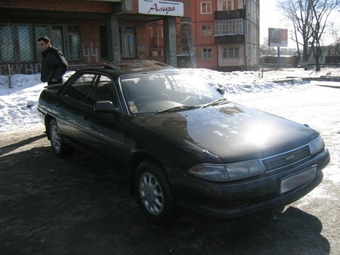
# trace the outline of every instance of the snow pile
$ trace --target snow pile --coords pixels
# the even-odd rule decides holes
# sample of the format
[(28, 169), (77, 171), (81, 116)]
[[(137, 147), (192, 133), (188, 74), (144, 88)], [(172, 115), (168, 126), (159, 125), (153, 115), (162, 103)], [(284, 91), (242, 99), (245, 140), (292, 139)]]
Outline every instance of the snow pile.
[[(198, 75), (212, 86), (216, 87), (224, 88), (226, 95), (238, 95), (254, 93), (269, 93), (275, 90), (282, 89), (288, 89), (305, 84), (306, 82), (302, 81), (301, 77), (313, 77), (332, 74), (340, 76), (340, 69), (323, 69), (321, 74), (310, 70), (306, 71), (300, 68), (290, 69), (285, 69), (267, 72), (255, 71), (249, 71), (221, 72), (208, 69), (201, 69), (186, 68), (187, 73)], [(26, 128), (40, 124), (40, 120), (37, 114), (37, 104), (40, 93), (47, 84), (40, 81), (40, 74), (32, 74), (28, 75), (16, 74), (11, 77), (11, 83), (8, 76), (0, 75), (0, 132), (13, 131), (22, 128)], [(285, 79), (288, 75), (296, 77), (284, 82), (277, 83), (276, 80)], [(74, 72), (70, 71), (63, 76), (64, 80), (68, 79)], [(12, 88), (8, 88), (10, 83)]]

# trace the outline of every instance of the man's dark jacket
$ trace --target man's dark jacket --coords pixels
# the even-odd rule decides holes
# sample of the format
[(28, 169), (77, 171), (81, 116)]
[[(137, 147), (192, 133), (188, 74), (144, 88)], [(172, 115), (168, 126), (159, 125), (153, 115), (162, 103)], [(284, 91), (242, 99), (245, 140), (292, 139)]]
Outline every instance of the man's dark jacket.
[(41, 81), (44, 82), (49, 82), (54, 78), (58, 80), (62, 79), (62, 78), (66, 71), (68, 66), (68, 63), (62, 52), (60, 51), (56, 48), (52, 46), (46, 50), (42, 52), (42, 58), (41, 77)]

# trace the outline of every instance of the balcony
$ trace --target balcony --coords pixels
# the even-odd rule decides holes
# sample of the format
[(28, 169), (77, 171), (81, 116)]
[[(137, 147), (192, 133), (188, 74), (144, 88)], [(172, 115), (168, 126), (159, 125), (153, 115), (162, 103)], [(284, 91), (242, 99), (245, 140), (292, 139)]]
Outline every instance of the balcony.
[(214, 18), (215, 20), (224, 19), (244, 19), (245, 17), (245, 9), (237, 9), (239, 10), (223, 11), (215, 11), (214, 14)]
[(244, 44), (245, 42), (245, 35), (241, 35), (237, 34), (239, 35), (215, 35), (215, 44), (223, 44), (227, 43), (240, 44)]

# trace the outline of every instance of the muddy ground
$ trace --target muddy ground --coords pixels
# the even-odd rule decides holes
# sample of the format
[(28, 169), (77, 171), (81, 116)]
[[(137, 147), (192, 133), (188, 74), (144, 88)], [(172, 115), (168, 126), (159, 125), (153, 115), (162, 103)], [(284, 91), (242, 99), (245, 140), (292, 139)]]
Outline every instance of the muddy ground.
[[(340, 224), (340, 205), (328, 202), (324, 198), (313, 197), (313, 201), (299, 209), (299, 204), (303, 204), (308, 199), (308, 196), (289, 206), (280, 214), (264, 214), (244, 219), (223, 222), (206, 219), (186, 213), (174, 226), (166, 229), (150, 224), (144, 217), (134, 197), (127, 192), (127, 183), (115, 169), (110, 169), (78, 152), (66, 159), (59, 159), (52, 154), (49, 143), (44, 134), (42, 126), (30, 130), (4, 133), (0, 134), (0, 255), (18, 255), (22, 254), (47, 255), (77, 254), (81, 255), (130, 254), (268, 254), (313, 254), (317, 255), (328, 254), (340, 254), (339, 228)], [(339, 198), (339, 188), (334, 186), (334, 191)]]

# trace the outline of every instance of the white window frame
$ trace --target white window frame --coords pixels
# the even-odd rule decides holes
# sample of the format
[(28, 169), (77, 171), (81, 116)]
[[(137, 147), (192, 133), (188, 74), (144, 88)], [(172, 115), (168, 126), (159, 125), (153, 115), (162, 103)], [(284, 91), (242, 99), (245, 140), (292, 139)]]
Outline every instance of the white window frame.
[(238, 46), (228, 46), (230, 47), (223, 48), (223, 58), (228, 59), (226, 58), (231, 59), (236, 59), (240, 58), (240, 53), (239, 55), (240, 50)]
[(209, 60), (213, 59), (213, 49), (208, 47), (206, 48), (202, 48), (202, 59), (205, 60)]
[(204, 37), (211, 37), (212, 35), (212, 25), (208, 24), (209, 25), (202, 25), (201, 28), (201, 36)]
[(243, 29), (243, 20), (241, 19), (231, 19), (227, 20), (216, 20), (215, 25), (215, 34), (219, 35), (234, 34), (244, 34)]
[[(212, 12), (212, 3), (211, 1), (207, 1), (205, 2), (201, 2), (200, 5), (200, 13), (203, 14), (211, 14)], [(206, 5), (205, 7), (203, 6)]]
[(237, 10), (238, 8), (238, 0), (224, 0), (226, 1), (222, 1), (221, 6), (223, 11)]

